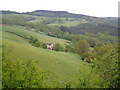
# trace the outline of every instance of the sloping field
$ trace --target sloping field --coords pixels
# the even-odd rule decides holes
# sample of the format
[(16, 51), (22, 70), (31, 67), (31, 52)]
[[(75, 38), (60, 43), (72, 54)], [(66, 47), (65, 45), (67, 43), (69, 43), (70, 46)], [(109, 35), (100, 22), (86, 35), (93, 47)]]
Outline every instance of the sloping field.
[[(79, 79), (77, 78), (81, 78), (82, 81), (82, 78), (84, 82), (85, 78), (88, 78), (92, 81), (88, 82), (90, 83), (90, 87), (92, 87), (91, 84), (94, 85), (93, 83), (95, 82), (95, 83), (100, 80), (100, 78), (92, 76), (90, 73), (92, 71), (93, 73), (93, 71), (90, 66), (86, 63), (84, 63), (81, 59), (79, 55), (75, 54), (62, 52), (58, 52), (41, 48), (37, 48), (28, 43), (26, 40), (21, 37), (18, 36), (8, 32), (4, 32), (7, 31), (9, 31), (14, 32), (18, 34), (24, 35), (29, 36), (27, 35), (35, 37), (42, 41), (47, 42), (49, 41), (55, 43), (59, 42), (60, 44), (64, 45), (65, 41), (65, 40), (54, 38), (32, 32), (28, 30), (23, 29), (13, 26), (3, 26), (3, 52), (8, 54), (6, 54), (6, 58), (8, 57), (12, 58), (9, 60), (18, 60), (18, 62), (26, 62), (30, 60), (36, 64), (38, 72), (40, 70), (45, 71), (51, 73), (52, 73), (52, 77), (48, 78), (48, 81), (46, 82), (47, 86), (49, 82), (56, 81), (60, 83), (59, 86), (60, 87), (65, 87), (65, 84), (63, 83), (70, 83), (71, 87), (80, 87)], [(24, 67), (21, 67), (19, 71), (19, 73), (23, 71), (24, 69)], [(50, 84), (51, 87), (55, 87), (54, 84)], [(19, 79), (23, 76), (18, 75)], [(7, 78), (5, 77), (3, 76), (3, 78)], [(80, 73), (79, 71), (80, 68)], [(96, 80), (98, 81), (95, 81)], [(96, 86), (97, 88), (97, 85)]]
[[(64, 45), (67, 41), (67, 40), (55, 38), (42, 34), (36, 33), (35, 32), (28, 29), (20, 28), (16, 26), (3, 26), (3, 34), (5, 35), (2, 36), (7, 38), (9, 35), (8, 35), (4, 34), (6, 31), (9, 31), (17, 34), (20, 35), (30, 37), (28, 36), (33, 36), (33, 37), (38, 39), (40, 41), (46, 43), (58, 43), (64, 46)], [(16, 39), (14, 37), (16, 35), (12, 35), (13, 37), (11, 37), (8, 39), (12, 38)]]

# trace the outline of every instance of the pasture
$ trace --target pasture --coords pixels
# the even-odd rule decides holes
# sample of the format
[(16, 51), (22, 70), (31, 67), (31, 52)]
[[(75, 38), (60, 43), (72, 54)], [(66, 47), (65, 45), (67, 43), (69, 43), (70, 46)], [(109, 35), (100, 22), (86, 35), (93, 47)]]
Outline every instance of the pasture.
[[(60, 43), (63, 46), (66, 41), (67, 40), (59, 39), (55, 38), (40, 34), (34, 32), (29, 30), (18, 28), (20, 27), (14, 26), (3, 26), (3, 39), (2, 37), (3, 43), (3, 53), (7, 54), (6, 59), (10, 56), (10, 60), (19, 62), (20, 64), (28, 62), (29, 60), (35, 63), (36, 68), (39, 72), (39, 70), (47, 72), (49, 72), (49, 75), (48, 73), (47, 77), (52, 74), (52, 78), (51, 75), (44, 84), (47, 85), (44, 87), (56, 87), (55, 83), (52, 82), (58, 82), (60, 83), (56, 86), (59, 87), (67, 87), (65, 86), (66, 84), (64, 83), (70, 84), (70, 87), (74, 87), (74, 88), (83, 86), (84, 82), (80, 82), (79, 79), (84, 80), (82, 81), (87, 80), (88, 83), (87, 87), (100, 87), (96, 84), (93, 83), (99, 83), (99, 80), (102, 80), (94, 71), (88, 63), (82, 61), (80, 56), (76, 54), (63, 52), (58, 52), (41, 48), (39, 48), (35, 47), (30, 44), (24, 39), (23, 38), (16, 35), (10, 33), (5, 31), (9, 31), (22, 35), (31, 36), (35, 37), (41, 41), (44, 42)], [(16, 78), (17, 80), (21, 80), (22, 76), (21, 75), (18, 79), (19, 74), (23, 71), (24, 71), (24, 67), (21, 66), (19, 72), (17, 70), (16, 72), (20, 73), (18, 74), (14, 74), (17, 76), (10, 79)], [(3, 74), (3, 78), (5, 78), (4, 72)], [(40, 77), (35, 77), (38, 78)], [(27, 74), (27, 71), (26, 72)]]

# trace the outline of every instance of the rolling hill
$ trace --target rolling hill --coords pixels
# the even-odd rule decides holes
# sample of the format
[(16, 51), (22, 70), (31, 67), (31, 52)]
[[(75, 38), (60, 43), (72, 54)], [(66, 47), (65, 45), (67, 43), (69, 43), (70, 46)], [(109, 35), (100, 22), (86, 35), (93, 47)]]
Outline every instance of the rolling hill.
[[(39, 70), (39, 69), (46, 72), (50, 72), (48, 76), (52, 73), (53, 77), (49, 78), (45, 84), (47, 84), (46, 88), (47, 87), (49, 87), (49, 85), (52, 87), (56, 87), (54, 82), (52, 81), (58, 81), (59, 83), (59, 87), (65, 87), (65, 84), (62, 82), (71, 83), (71, 87), (79, 87), (79, 84), (76, 84), (79, 82), (78, 77), (79, 79), (79, 75), (76, 73), (79, 73), (79, 68), (81, 73), (81, 78), (85, 78), (84, 77), (85, 74), (90, 74), (91, 70), (92, 70), (90, 64), (86, 64), (88, 63), (82, 61), (80, 56), (76, 54), (71, 53), (59, 52), (54, 51), (41, 48), (39, 48), (35, 47), (28, 43), (28, 41), (27, 41), (21, 37), (18, 36), (11, 33), (5, 31), (10, 31), (16, 33), (20, 35), (26, 35), (26, 36), (30, 35), (37, 38), (37, 39), (48, 42), (50, 39), (51, 43), (55, 43), (57, 42), (64, 45), (65, 41), (66, 40), (62, 40), (54, 38), (49, 37), (45, 35), (38, 34), (32, 31), (24, 29), (19, 28), (21, 27), (15, 26), (11, 26), (3, 25), (3, 53), (8, 53), (7, 56), (11, 58), (10, 60), (16, 61), (17, 59), (19, 63), (24, 63), (30, 60), (30, 61), (34, 62), (37, 67), (37, 70)], [(97, 82), (99, 82), (94, 80), (103, 80), (99, 77), (96, 77), (96, 78), (93, 76), (86, 76), (86, 78), (89, 77), (91, 77), (91, 80), (92, 84)], [(84, 73), (84, 69), (85, 69), (89, 72), (86, 73)], [(19, 71), (19, 74), (23, 72), (22, 71)], [(25, 69), (22, 67), (21, 67), (21, 70)], [(98, 75), (94, 72), (93, 70), (94, 74), (94, 75)], [(22, 77), (18, 79), (21, 80)], [(93, 87), (98, 87), (97, 85)], [(40, 38), (44, 37), (43, 38), (43, 39)], [(4, 79), (4, 74), (3, 77)], [(52, 83), (54, 84), (50, 84), (51, 83)]]
[[(12, 32), (18, 35), (27, 36), (27, 37), (32, 36), (36, 38), (40, 41), (46, 43), (51, 43), (55, 44), (56, 43), (60, 43), (63, 47), (67, 41), (68, 42), (67, 40), (55, 38), (48, 36), (44, 34), (35, 33), (33, 30), (29, 29), (25, 29), (24, 27), (14, 26), (3, 26), (4, 33), (5, 32), (11, 32), (12, 34)], [(2, 37), (8, 37), (6, 36), (2, 35), (4, 36)], [(14, 35), (14, 34), (13, 33), (13, 35)], [(9, 37), (9, 39), (10, 39), (10, 38)], [(14, 38), (13, 37), (13, 39), (14, 39)]]
[(56, 11), (42, 10), (36, 10), (32, 12), (27, 12), (23, 14), (33, 15), (40, 16), (53, 17), (63, 17), (76, 18), (80, 18), (85, 16), (87, 15), (81, 15), (83, 14), (77, 15), (79, 14), (73, 14), (66, 11)]
[[(2, 11), (3, 20), (3, 24), (16, 24), (23, 25), (23, 26), (27, 23), (33, 23), (42, 24), (50, 26), (60, 26), (62, 25), (67, 27), (68, 28), (64, 31), (66, 32), (68, 32), (74, 34), (80, 33), (78, 34), (84, 34), (85, 32), (94, 33), (103, 33), (108, 32), (113, 36), (117, 36), (118, 30), (118, 20), (116, 16), (116, 18), (114, 17), (95, 17), (79, 14), (74, 14), (64, 11), (55, 11), (41, 10), (37, 10), (32, 12), (21, 13), (9, 11), (8, 12), (6, 11)], [(13, 23), (16, 22), (17, 19), (17, 23)], [(23, 23), (20, 23), (21, 22)]]
[[(114, 41), (117, 37), (118, 30), (117, 29), (117, 18), (107, 17), (94, 17), (81, 14), (75, 14), (64, 11), (57, 11), (39, 10), (35, 10), (37, 11), (22, 13), (10, 11), (2, 11), (1, 18), (3, 15), (2, 21), (4, 21), (0, 23), (0, 41), (2, 44), (0, 49), (1, 49), (0, 53), (2, 54), (2, 73), (3, 87), (8, 88), (37, 88), (35, 87), (42, 88), (92, 88), (90, 87), (97, 88), (103, 88), (109, 87), (113, 83), (112, 80), (115, 80), (117, 76), (113, 77), (111, 73), (115, 75), (114, 68), (111, 64), (116, 65), (115, 61), (117, 54), (112, 46), (114, 42), (109, 42), (112, 40)], [(42, 47), (37, 47), (29, 42), (30, 37), (34, 38), (41, 42), (47, 44), (45, 43), (59, 44), (66, 49), (66, 44), (72, 44), (70, 48), (75, 47), (73, 41), (78, 42), (78, 40), (82, 40), (89, 44), (92, 44), (93, 46), (98, 45), (98, 47), (90, 47), (92, 51), (88, 50), (85, 54), (86, 56), (72, 52), (68, 52), (64, 50), (64, 52), (45, 49)], [(108, 43), (108, 47), (111, 51), (104, 55), (104, 48), (106, 52), (105, 44), (107, 46)], [(106, 71), (108, 71), (109, 75), (106, 75)], [(96, 52), (92, 52), (95, 48)], [(87, 62), (88, 59), (92, 62)], [(115, 62), (110, 62), (111, 59)], [(110, 66), (106, 64), (110, 63)], [(111, 76), (113, 79), (110, 80)], [(84, 56), (84, 60), (82, 60), (83, 58)], [(112, 67), (112, 69), (108, 67)], [(100, 70), (105, 70), (103, 71)]]

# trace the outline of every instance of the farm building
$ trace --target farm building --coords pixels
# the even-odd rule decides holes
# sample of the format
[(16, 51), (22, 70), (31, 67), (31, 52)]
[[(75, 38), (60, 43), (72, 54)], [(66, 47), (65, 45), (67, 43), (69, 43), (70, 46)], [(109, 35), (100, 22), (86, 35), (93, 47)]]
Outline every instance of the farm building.
[(47, 49), (48, 49), (52, 50), (54, 45), (52, 44), (47, 43)]

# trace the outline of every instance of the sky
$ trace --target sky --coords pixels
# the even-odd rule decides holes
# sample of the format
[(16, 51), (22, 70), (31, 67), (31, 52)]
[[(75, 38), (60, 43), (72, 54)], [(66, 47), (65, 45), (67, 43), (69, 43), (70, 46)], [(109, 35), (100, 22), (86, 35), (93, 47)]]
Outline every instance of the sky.
[(45, 10), (62, 11), (67, 11), (71, 13), (81, 14), (93, 16), (100, 17), (118, 17), (118, 4), (119, 0), (0, 0), (0, 10), (8, 10), (20, 12), (25, 12), (37, 10)]

